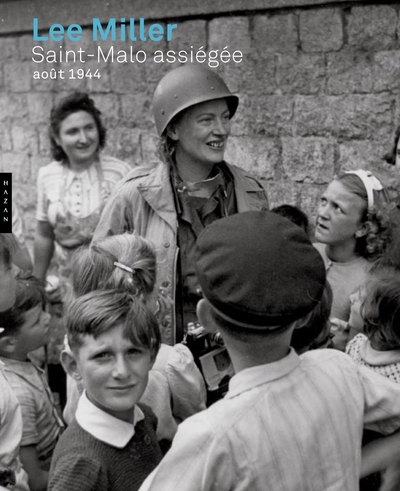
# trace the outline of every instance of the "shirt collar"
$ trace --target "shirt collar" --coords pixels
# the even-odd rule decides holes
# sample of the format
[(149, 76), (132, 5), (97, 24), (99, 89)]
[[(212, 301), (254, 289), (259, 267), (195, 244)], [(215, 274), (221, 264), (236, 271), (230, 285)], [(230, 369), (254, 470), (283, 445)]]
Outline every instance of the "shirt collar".
[(362, 342), (360, 349), (360, 354), (364, 361), (370, 365), (375, 366), (382, 366), (397, 363), (397, 365), (400, 361), (400, 349), (396, 349), (384, 351), (378, 351), (373, 349), (368, 338), (364, 338)]
[(119, 419), (105, 412), (96, 406), (87, 398), (86, 391), (84, 391), (79, 400), (76, 415), (76, 420), (80, 426), (98, 440), (117, 448), (124, 448), (130, 440), (135, 435), (135, 425), (140, 421), (144, 419), (144, 415), (141, 409), (136, 404), (134, 407), (134, 420), (133, 424)]
[(68, 167), (67, 168), (66, 174), (65, 189), (69, 189), (73, 183), (75, 179), (81, 180), (82, 186), (85, 189), (90, 188), (95, 182), (98, 176), (97, 167), (96, 163), (94, 163), (88, 167), (88, 168), (81, 172), (75, 172)]
[(236, 396), (245, 391), (250, 390), (260, 385), (271, 382), (287, 375), (299, 366), (300, 362), (300, 358), (292, 347), (289, 354), (283, 358), (275, 362), (263, 365), (260, 365), (243, 370), (233, 376), (229, 383), (229, 390), (225, 397), (226, 398), (231, 398)]

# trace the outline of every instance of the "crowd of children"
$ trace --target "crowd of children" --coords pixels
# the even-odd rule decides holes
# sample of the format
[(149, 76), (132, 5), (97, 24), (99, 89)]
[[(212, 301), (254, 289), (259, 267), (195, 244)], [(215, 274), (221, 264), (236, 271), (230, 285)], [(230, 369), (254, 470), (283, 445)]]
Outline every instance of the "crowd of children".
[[(44, 285), (32, 275), (20, 272), (15, 279), (11, 267), (13, 251), (19, 246), (10, 235), (0, 233), (0, 488), (24, 491), (117, 490), (198, 490), (351, 491), (359, 489), (359, 479), (379, 471), (382, 491), (400, 490), (400, 265), (398, 261), (397, 225), (385, 222), (388, 247), (367, 271), (366, 279), (357, 292), (358, 313), (363, 330), (350, 339), (343, 354), (332, 341), (331, 319), (335, 293), (327, 280), (327, 262), (309, 238), (311, 233), (307, 215), (287, 204), (270, 211), (248, 211), (213, 222), (201, 232), (196, 242), (195, 268), (203, 296), (196, 309), (199, 321), (210, 333), (218, 332), (226, 345), (235, 373), (224, 398), (206, 408), (206, 385), (190, 351), (183, 343), (172, 346), (161, 343), (160, 327), (169, 311), (170, 300), (163, 289), (156, 289), (156, 251), (150, 241), (130, 233), (99, 239), (77, 251), (71, 264), (72, 291), (64, 312), (66, 339), (60, 362), (68, 375), (67, 405), (60, 415), (47, 382), (46, 372), (30, 361), (29, 353), (46, 344), (49, 328)], [(324, 208), (320, 237), (334, 234), (335, 222)], [(342, 199), (343, 189), (323, 194), (324, 205)], [(373, 442), (365, 443), (370, 430), (374, 432)]]

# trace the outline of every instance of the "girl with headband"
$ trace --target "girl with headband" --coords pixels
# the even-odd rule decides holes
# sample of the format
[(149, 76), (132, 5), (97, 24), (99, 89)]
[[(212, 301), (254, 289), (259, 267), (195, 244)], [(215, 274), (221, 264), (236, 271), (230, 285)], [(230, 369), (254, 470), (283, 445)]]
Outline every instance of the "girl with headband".
[(382, 254), (386, 240), (386, 225), (382, 206), (390, 201), (389, 195), (380, 182), (371, 172), (360, 169), (342, 173), (332, 181), (322, 195), (318, 210), (315, 237), (317, 242), (315, 246), (321, 254), (324, 260), (327, 272), (327, 277), (332, 287), (333, 293), (333, 301), (331, 317), (333, 322), (333, 330), (344, 331), (340, 336), (336, 336), (335, 346), (344, 350), (347, 334), (347, 324), (350, 313), (350, 295), (356, 291), (364, 281), (372, 263), (376, 259)]
[[(117, 289), (126, 291), (140, 298), (153, 309), (161, 326), (165, 321), (166, 313), (169, 313), (170, 303), (164, 291), (155, 291), (156, 275), (156, 253), (150, 241), (131, 234), (122, 234), (95, 241), (90, 247), (83, 247), (76, 253), (72, 262), (72, 278), (73, 294), (78, 297), (94, 290)], [(187, 347), (179, 343), (172, 347), (162, 344), (153, 367), (150, 372), (148, 385), (141, 401), (152, 408), (158, 419), (157, 436), (162, 450), (166, 451), (169, 447), (178, 425), (181, 421), (205, 408), (206, 395), (204, 382), (201, 374), (194, 362), (193, 356)], [(67, 378), (67, 405), (64, 411), (64, 419), (68, 423), (73, 419), (79, 397), (79, 389), (72, 378)]]

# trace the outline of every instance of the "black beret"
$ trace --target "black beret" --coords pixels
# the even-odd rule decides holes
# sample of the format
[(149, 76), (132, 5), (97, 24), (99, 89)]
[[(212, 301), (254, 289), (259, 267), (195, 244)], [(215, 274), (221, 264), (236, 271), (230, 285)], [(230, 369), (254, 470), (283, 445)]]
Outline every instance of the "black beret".
[(326, 275), (323, 260), (302, 229), (285, 218), (270, 212), (249, 211), (218, 220), (205, 228), (198, 237), (196, 248), (196, 273), (204, 296), (219, 315), (234, 324), (247, 328), (260, 329), (285, 325), (304, 316), (314, 308), (322, 296), (326, 280)]

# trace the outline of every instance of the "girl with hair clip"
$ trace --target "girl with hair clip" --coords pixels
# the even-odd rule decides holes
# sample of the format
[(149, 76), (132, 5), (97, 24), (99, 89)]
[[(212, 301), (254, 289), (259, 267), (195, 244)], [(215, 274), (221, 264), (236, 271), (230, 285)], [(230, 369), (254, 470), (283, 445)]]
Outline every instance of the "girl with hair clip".
[[(150, 241), (131, 234), (124, 234), (105, 238), (94, 242), (90, 247), (84, 247), (77, 251), (72, 264), (72, 278), (73, 294), (77, 297), (94, 290), (111, 289), (120, 289), (142, 298), (145, 303), (153, 307), (160, 325), (165, 321), (165, 313), (169, 310), (170, 302), (163, 291), (155, 292), (156, 272), (156, 254)], [(162, 344), (154, 365), (150, 372), (149, 383), (141, 400), (153, 409), (158, 419), (157, 437), (164, 452), (168, 449), (180, 422), (205, 408), (206, 394), (203, 378), (195, 364), (191, 353), (187, 347), (181, 344), (173, 346)], [(67, 386), (67, 405), (64, 411), (64, 419), (68, 423), (74, 418), (79, 393), (83, 388), (77, 387), (75, 381), (68, 377)]]
[(344, 350), (348, 334), (347, 323), (349, 319), (351, 302), (350, 297), (364, 282), (373, 261), (380, 257), (384, 250), (387, 239), (387, 226), (386, 205), (390, 200), (389, 195), (380, 182), (371, 172), (360, 169), (345, 172), (336, 177), (328, 186), (322, 196), (319, 204), (315, 234), (316, 242), (315, 246), (319, 251), (324, 260), (327, 272), (327, 277), (332, 287), (333, 293), (332, 318), (332, 331), (337, 333), (334, 340), (335, 347)]

